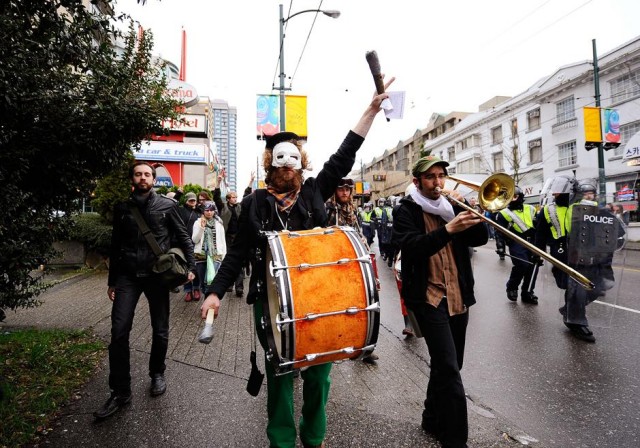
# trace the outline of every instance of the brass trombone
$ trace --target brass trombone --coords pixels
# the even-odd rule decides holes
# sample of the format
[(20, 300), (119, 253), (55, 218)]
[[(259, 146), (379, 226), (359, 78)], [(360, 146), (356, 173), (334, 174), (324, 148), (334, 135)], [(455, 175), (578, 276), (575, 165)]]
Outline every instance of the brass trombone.
[[(480, 186), (475, 183), (454, 177), (455, 176), (448, 176), (449, 179), (456, 183), (455, 189), (458, 185), (462, 185), (478, 192), (478, 203), (483, 210), (487, 210), (491, 212), (496, 212), (508, 206), (514, 196), (515, 190), (515, 183), (511, 177), (503, 173), (498, 173), (488, 177)], [(440, 193), (444, 195), (450, 201), (479, 217), (491, 225), (502, 234), (526, 247), (531, 252), (550, 263), (567, 274), (587, 290), (591, 290), (596, 286), (589, 279), (574, 269), (512, 232), (493, 221), (466, 204), (452, 197), (445, 190), (440, 190)]]

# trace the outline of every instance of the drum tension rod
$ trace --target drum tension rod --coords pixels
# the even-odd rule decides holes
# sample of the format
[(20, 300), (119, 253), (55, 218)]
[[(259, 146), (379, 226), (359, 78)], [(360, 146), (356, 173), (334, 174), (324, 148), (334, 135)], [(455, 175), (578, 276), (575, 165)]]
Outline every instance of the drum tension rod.
[(309, 313), (302, 317), (293, 319), (283, 313), (279, 314), (276, 319), (276, 325), (281, 332), (282, 328), (291, 323), (299, 321), (311, 321), (321, 317), (325, 317), (343, 314), (354, 315), (360, 312), (380, 312), (380, 302), (375, 302), (365, 308), (350, 307), (343, 310), (320, 313)]
[(357, 258), (343, 258), (335, 261), (329, 262), (310, 264), (312, 263), (301, 263), (297, 265), (284, 265), (276, 264), (273, 260), (269, 267), (270, 275), (273, 277), (280, 275), (282, 273), (276, 271), (284, 270), (289, 269), (297, 269), (301, 271), (317, 267), (321, 267), (341, 265), (353, 262), (367, 263), (371, 263), (369, 256), (364, 256)]

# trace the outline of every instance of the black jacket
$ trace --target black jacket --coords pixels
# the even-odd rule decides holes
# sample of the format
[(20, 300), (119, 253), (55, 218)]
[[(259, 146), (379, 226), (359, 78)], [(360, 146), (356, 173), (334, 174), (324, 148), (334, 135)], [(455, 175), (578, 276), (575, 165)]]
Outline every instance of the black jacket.
[[(145, 277), (153, 275), (151, 270), (156, 258), (156, 256), (143, 235), (130, 209), (131, 205), (136, 206), (135, 200), (131, 196), (128, 201), (118, 204), (114, 209), (114, 217), (111, 246), (108, 285), (114, 287), (117, 276), (121, 274), (136, 277)], [(171, 246), (171, 240), (175, 242), (185, 253), (191, 271), (195, 273), (195, 263), (192, 239), (179, 213), (176, 201), (157, 194), (152, 190), (144, 206), (140, 208), (141, 213), (162, 251), (166, 252)]]
[[(219, 298), (223, 297), (228, 287), (232, 285), (243, 267), (247, 258), (254, 256), (254, 261), (247, 299), (247, 303), (253, 303), (259, 298), (266, 298), (266, 264), (267, 240), (260, 232), (265, 231), (283, 231), (283, 225), (278, 217), (275, 206), (275, 198), (261, 189), (253, 192), (242, 200), (238, 234), (230, 247), (213, 282), (207, 290), (207, 294), (215, 293)], [(309, 178), (304, 182), (298, 200), (292, 209), (287, 222), (287, 230), (303, 230), (326, 225), (327, 217), (324, 204), (333, 194), (341, 179), (349, 173), (355, 161), (355, 155), (364, 140), (362, 137), (350, 131), (337, 152), (332, 155), (315, 178)]]
[[(401, 199), (400, 206), (394, 208), (393, 221), (392, 243), (401, 251), (402, 296), (407, 306), (411, 308), (421, 303), (425, 303), (428, 278), (432, 273), (428, 272), (428, 261), (430, 256), (438, 252), (451, 241), (455, 261), (458, 272), (458, 279), (464, 303), (468, 308), (476, 302), (474, 292), (474, 278), (468, 248), (480, 246), (486, 244), (488, 240), (488, 233), (485, 225), (476, 225), (462, 232), (451, 235), (442, 227), (430, 233), (426, 233), (425, 225), (422, 208), (410, 196)], [(461, 212), (462, 208), (454, 206), (454, 211), (456, 215)]]

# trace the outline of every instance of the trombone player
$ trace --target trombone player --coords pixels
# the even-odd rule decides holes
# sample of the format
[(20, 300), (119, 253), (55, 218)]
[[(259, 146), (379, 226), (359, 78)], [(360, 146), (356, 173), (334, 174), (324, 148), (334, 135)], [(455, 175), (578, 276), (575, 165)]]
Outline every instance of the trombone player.
[[(436, 156), (428, 155), (419, 159), (412, 167), (413, 183), (408, 189), (407, 194), (393, 212), (392, 242), (402, 253), (401, 266), (403, 280), (401, 293), (405, 300), (405, 304), (413, 313), (427, 344), (431, 360), (431, 368), (422, 417), (422, 429), (448, 447), (467, 447), (468, 427), (466, 397), (460, 373), (463, 363), (466, 332), (469, 316), (469, 307), (475, 303), (473, 274), (468, 248), (484, 245), (488, 240), (488, 232), (480, 216), (457, 205), (452, 205), (442, 194), (449, 164)], [(462, 195), (456, 189), (446, 194), (453, 199), (463, 201)]]
[[(510, 276), (506, 284), (507, 299), (516, 302), (518, 298), (518, 289), (521, 283), (521, 302), (538, 305), (538, 298), (533, 291), (535, 285), (532, 281), (535, 265), (530, 260), (534, 256), (524, 246), (516, 241), (509, 239), (506, 242), (513, 265)], [(530, 243), (534, 243), (535, 237), (536, 213), (534, 206), (524, 203), (524, 193), (520, 187), (515, 186), (513, 197), (507, 208), (501, 210), (497, 215), (497, 223), (520, 236)]]

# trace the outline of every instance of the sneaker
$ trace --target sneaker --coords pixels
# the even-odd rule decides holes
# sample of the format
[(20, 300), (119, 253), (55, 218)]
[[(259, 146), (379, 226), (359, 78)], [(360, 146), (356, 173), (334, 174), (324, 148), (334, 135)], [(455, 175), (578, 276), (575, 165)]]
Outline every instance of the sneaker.
[(185, 294), (184, 299), (185, 302), (191, 302), (193, 298), (193, 295), (191, 291), (190, 291)]
[(103, 406), (92, 414), (96, 420), (101, 420), (109, 417), (114, 414), (122, 407), (130, 403), (131, 399), (131, 394), (125, 395), (119, 394), (112, 392), (111, 396)]
[(163, 374), (154, 374), (152, 378), (151, 386), (150, 391), (150, 395), (154, 397), (161, 395), (165, 393), (167, 388), (166, 381)]
[(235, 293), (236, 297), (243, 297), (244, 293), (243, 294), (243, 289), (241, 288), (237, 288), (239, 289), (236, 289)]
[(535, 294), (527, 292), (523, 292), (521, 296), (521, 301), (524, 303), (532, 304), (534, 305), (538, 305), (538, 298)]
[(596, 340), (593, 334), (587, 326), (579, 325), (572, 325), (568, 328), (570, 328), (571, 334), (577, 338), (584, 341), (594, 343)]
[(194, 290), (193, 293), (193, 301), (199, 301), (201, 298), (201, 294), (200, 290)]
[(518, 297), (518, 291), (516, 290), (507, 290), (507, 298), (511, 301), (517, 301)]

